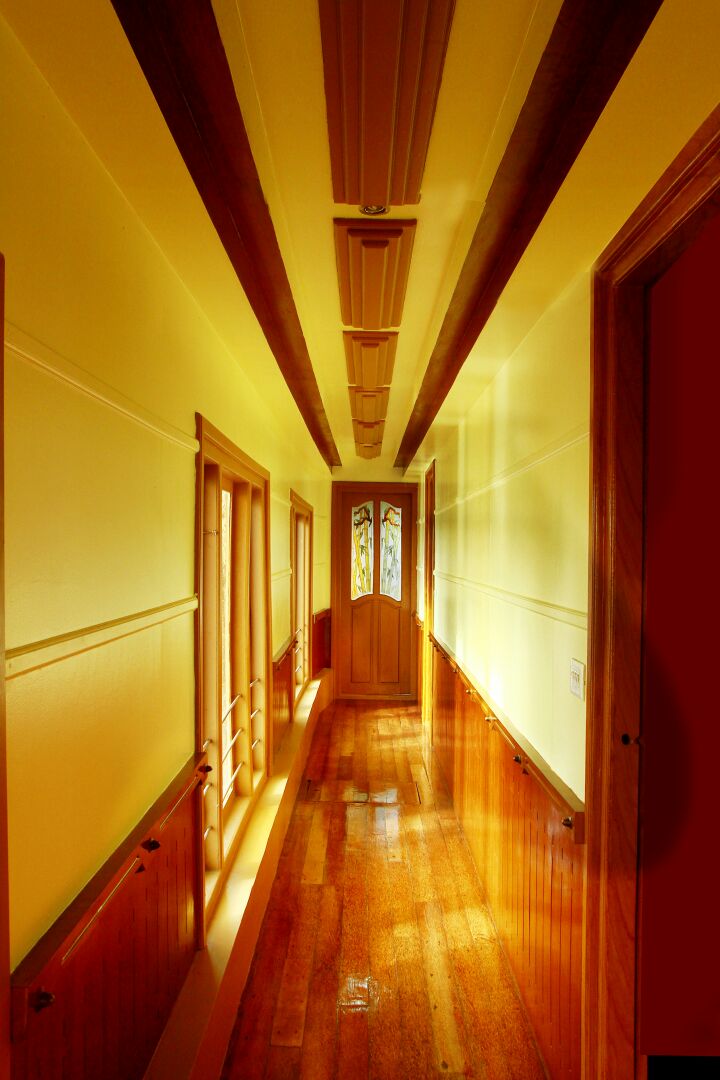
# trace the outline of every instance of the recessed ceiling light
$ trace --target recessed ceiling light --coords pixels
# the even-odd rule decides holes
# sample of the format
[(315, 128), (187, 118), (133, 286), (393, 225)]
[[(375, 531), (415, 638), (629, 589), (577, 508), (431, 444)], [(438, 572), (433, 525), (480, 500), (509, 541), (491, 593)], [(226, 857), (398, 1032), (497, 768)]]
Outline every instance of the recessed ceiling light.
[(359, 207), (361, 213), (370, 216), (376, 216), (386, 214), (389, 208), (387, 206), (379, 204), (372, 204)]

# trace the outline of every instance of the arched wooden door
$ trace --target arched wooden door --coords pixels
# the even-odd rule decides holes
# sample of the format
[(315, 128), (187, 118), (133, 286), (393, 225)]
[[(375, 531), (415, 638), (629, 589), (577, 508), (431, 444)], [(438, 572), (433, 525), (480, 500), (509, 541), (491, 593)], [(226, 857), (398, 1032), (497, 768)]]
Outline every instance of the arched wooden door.
[(338, 483), (333, 486), (333, 664), (336, 674), (336, 697), (416, 698), (416, 636), (413, 631), (413, 615), (415, 608), (416, 512), (417, 488), (411, 484), (380, 484)]

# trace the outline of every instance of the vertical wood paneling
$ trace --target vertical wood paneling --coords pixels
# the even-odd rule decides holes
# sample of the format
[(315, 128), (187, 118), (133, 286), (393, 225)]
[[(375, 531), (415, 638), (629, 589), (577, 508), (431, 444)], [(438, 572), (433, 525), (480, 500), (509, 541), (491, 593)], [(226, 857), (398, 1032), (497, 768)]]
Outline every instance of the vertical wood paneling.
[(292, 720), (294, 703), (293, 656), (294, 639), (291, 641), (279, 658), (273, 662), (273, 709), (272, 713), (273, 731), (273, 742), (274, 754), (278, 751), (282, 739)]
[(312, 622), (312, 677), (315, 678), (322, 669), (331, 666), (331, 612), (329, 608), (314, 614)]
[[(142, 1077), (191, 963), (196, 948), (195, 913), (200, 778), (197, 759), (192, 759), (169, 790), (170, 798), (160, 800), (115, 855), (57, 921), (13, 975), (13, 1080), (131, 1080)], [(43, 992), (52, 995), (46, 1008), (37, 1008)]]
[[(435, 643), (433, 695), (434, 749), (486, 891), (493, 917), (511, 963), (550, 1076), (580, 1079), (580, 1040), (582, 917), (584, 878), (583, 811), (580, 803), (562, 789), (556, 790), (548, 776), (496, 719), (452, 660)], [(571, 818), (572, 828), (562, 824)]]
[(416, 612), (414, 616), (416, 630), (417, 682), (418, 704), (422, 708), (423, 692), (423, 668), (424, 638), (423, 623)]

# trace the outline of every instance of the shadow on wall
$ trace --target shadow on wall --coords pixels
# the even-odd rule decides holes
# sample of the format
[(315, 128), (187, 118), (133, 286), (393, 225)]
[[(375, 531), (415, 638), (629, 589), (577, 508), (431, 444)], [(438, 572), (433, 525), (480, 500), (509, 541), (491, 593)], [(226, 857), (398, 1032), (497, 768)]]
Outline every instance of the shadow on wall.
[(643, 663), (643, 695), (644, 699), (641, 761), (640, 830), (640, 861), (646, 869), (663, 862), (682, 837), (690, 811), (692, 763), (687, 737), (683, 729), (683, 710), (663, 664), (646, 639)]

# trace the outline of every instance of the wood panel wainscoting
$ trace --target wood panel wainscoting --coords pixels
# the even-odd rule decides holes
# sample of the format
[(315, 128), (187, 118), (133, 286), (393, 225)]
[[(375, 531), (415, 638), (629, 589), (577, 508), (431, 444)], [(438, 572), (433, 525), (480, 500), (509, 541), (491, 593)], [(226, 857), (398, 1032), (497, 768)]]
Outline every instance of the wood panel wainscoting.
[(72, 1075), (73, 1080), (134, 1080), (143, 1076), (201, 941), (202, 912), (200, 835), (206, 755), (196, 753), (119, 847), (18, 966), (11, 978), (12, 1080), (58, 1080)]
[(414, 620), (416, 629), (417, 647), (417, 688), (418, 704), (422, 709), (423, 691), (423, 658), (424, 626), (423, 621), (415, 611)]
[(316, 678), (320, 671), (331, 666), (331, 609), (327, 608), (313, 614), (312, 625), (312, 677)]
[(273, 660), (273, 689), (272, 712), (273, 734), (273, 756), (277, 755), (283, 738), (289, 728), (293, 718), (294, 706), (293, 658), (296, 642), (292, 637), (281, 649)]
[(519, 741), (499, 722), (450, 653), (432, 635), (434, 748), (486, 892), (494, 921), (513, 969), (550, 1076), (580, 1079), (581, 1061), (582, 917), (585, 867), (584, 806), (528, 745)]

